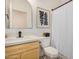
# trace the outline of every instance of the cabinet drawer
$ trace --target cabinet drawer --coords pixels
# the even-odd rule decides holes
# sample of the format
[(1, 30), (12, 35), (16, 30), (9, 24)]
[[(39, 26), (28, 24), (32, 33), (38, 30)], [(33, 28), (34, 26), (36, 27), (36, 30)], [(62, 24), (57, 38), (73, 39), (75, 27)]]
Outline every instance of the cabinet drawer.
[(39, 43), (37, 42), (32, 42), (34, 43), (30, 43), (18, 45), (9, 47), (6, 47), (6, 55), (17, 54), (15, 53), (20, 53), (24, 51), (27, 51), (32, 49), (39, 48)]

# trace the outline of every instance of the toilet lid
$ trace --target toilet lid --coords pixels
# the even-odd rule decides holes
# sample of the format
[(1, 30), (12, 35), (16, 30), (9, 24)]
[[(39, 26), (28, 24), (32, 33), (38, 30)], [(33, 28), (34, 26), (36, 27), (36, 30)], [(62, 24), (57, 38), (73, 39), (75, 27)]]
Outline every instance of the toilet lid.
[(57, 57), (58, 55), (58, 50), (52, 47), (46, 47), (45, 49), (44, 47), (45, 54), (48, 56), (53, 57)]

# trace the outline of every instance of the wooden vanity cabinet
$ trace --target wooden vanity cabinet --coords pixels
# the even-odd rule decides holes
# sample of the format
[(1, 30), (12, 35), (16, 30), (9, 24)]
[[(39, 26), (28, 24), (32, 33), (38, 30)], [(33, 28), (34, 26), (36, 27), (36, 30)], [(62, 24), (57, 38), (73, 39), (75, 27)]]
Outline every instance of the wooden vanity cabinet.
[(20, 55), (18, 54), (15, 55), (7, 56), (6, 59), (20, 59)]
[(39, 48), (40, 50), (39, 46), (39, 42), (33, 42), (31, 43), (23, 44), (14, 46), (6, 47), (6, 55), (5, 59), (39, 59)]

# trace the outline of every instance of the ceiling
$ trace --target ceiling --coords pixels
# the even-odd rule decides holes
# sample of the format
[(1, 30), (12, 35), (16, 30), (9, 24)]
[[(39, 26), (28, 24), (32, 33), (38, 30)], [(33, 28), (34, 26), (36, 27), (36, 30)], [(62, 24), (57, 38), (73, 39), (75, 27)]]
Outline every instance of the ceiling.
[(54, 8), (59, 5), (60, 5), (61, 1), (59, 0), (28, 0), (31, 5), (35, 7), (38, 7), (50, 9)]
[(48, 7), (50, 7), (50, 9), (53, 9), (59, 6), (68, 1), (70, 0), (37, 0), (39, 4), (40, 3), (43, 4), (44, 6), (44, 4)]
[[(70, 0), (28, 0), (32, 5), (39, 4), (41, 5), (41, 8), (44, 4), (46, 7), (50, 7), (48, 8), (53, 9), (59, 6), (68, 1)], [(9, 0), (6, 0), (7, 3)], [(6, 4), (6, 6), (7, 6), (7, 5)]]

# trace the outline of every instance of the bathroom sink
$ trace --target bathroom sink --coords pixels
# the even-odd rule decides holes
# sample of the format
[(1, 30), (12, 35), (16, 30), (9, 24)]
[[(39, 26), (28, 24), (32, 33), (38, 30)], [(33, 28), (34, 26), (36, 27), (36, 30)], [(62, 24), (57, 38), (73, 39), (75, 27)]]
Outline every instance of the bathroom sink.
[(15, 36), (7, 37), (6, 40), (9, 39), (7, 40), (12, 39), (21, 39), (32, 38), (37, 38), (37, 36), (33, 35), (28, 35), (26, 36), (19, 37)]
[(42, 42), (40, 41), (46, 37), (41, 37), (33, 35), (29, 35), (31, 36), (25, 36), (20, 38), (18, 37), (10, 37), (6, 38), (5, 42), (6, 40), (5, 45), (6, 46), (8, 46), (18, 44), (27, 43), (37, 41)]
[(37, 39), (29, 38), (19, 38), (13, 37), (15, 38), (7, 38), (5, 41), (5, 46), (15, 45), (18, 44), (27, 43), (31, 42), (38, 41)]

